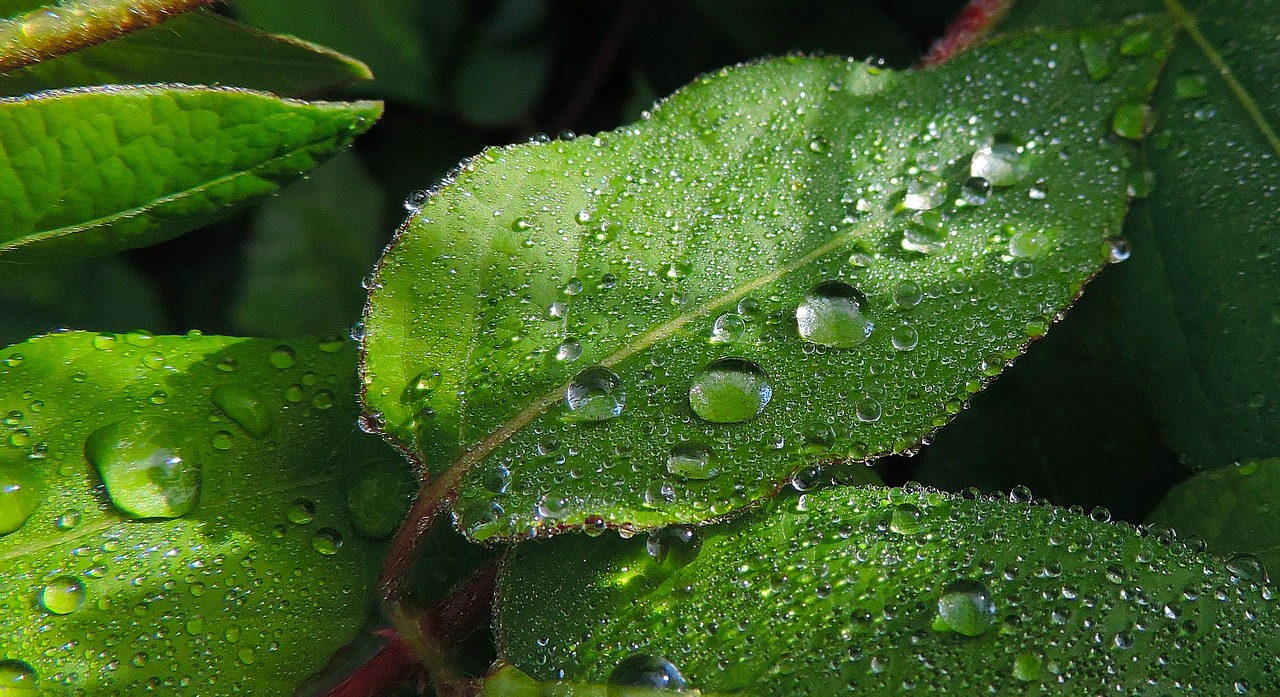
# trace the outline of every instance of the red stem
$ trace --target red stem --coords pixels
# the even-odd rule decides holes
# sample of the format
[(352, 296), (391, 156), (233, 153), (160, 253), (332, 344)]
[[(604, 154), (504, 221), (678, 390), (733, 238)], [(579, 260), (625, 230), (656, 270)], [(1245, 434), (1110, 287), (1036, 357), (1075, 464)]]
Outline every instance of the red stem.
[(956, 54), (970, 47), (986, 35), (996, 23), (1004, 17), (1015, 0), (970, 0), (969, 4), (959, 14), (940, 38), (936, 40), (920, 63), (923, 68), (943, 63)]
[(341, 682), (326, 693), (326, 697), (381, 697), (391, 692), (419, 672), (421, 668), (413, 651), (408, 644), (393, 633), (387, 633), (389, 640), (377, 653)]

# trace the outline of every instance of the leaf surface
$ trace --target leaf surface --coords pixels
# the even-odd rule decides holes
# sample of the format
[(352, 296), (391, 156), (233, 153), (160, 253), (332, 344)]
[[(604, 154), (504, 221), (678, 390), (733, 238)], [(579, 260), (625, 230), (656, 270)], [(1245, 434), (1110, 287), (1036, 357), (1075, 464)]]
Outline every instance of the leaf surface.
[(1205, 541), (1210, 552), (1224, 557), (1244, 554), (1256, 556), (1271, 570), (1280, 572), (1280, 530), (1275, 513), (1280, 485), (1280, 461), (1274, 459), (1224, 467), (1198, 474), (1174, 488), (1145, 521), (1150, 525), (1160, 524), (1174, 529), (1180, 537), (1194, 536)]
[(21, 661), (35, 671), (42, 694), (164, 691), (170, 694), (290, 694), (363, 626), (383, 544), (371, 541), (393, 531), (412, 491), (393, 484), (412, 475), (404, 461), (384, 444), (355, 430), (351, 377), (356, 355), (344, 342), (284, 342), (194, 335), (185, 337), (73, 332), (36, 338), (0, 352), (0, 409), (5, 415), (0, 454), (0, 572), (0, 631), (5, 659)]
[[(842, 59), (788, 58), (744, 66), (704, 78), (667, 100), (643, 123), (594, 137), (486, 150), (424, 201), (381, 262), (365, 323), (364, 399), (389, 435), (441, 476), (435, 486), (455, 488), (459, 525), (475, 538), (516, 536), (592, 524), (642, 528), (716, 518), (768, 495), (806, 463), (911, 449), (1022, 350), (1107, 262), (1109, 236), (1119, 231), (1131, 144), (1111, 133), (1112, 114), (1122, 103), (1139, 104), (1160, 67), (1161, 22), (1114, 28), (1114, 33), (1153, 32), (1157, 48), (1122, 64), (1111, 82), (1090, 82), (1071, 33), (1028, 33), (985, 47), (934, 71), (896, 74)], [(965, 191), (974, 172), (989, 176), (997, 186)]]
[(23, 0), (14, 0), (0, 5), (0, 72), (34, 63), (119, 36), (131, 31), (156, 24), (174, 14), (208, 4), (211, 0), (71, 0), (64, 2), (27, 2)]
[(601, 684), (625, 661), (643, 655), (666, 658), (685, 677), (689, 687), (712, 692), (764, 695), (901, 694), (906, 691), (955, 694), (1119, 693), (1173, 690), (1226, 694), (1238, 686), (1266, 693), (1280, 688), (1272, 669), (1280, 619), (1273, 588), (1230, 572), (1222, 563), (1180, 544), (1168, 547), (1125, 526), (1098, 522), (1062, 509), (1001, 500), (967, 500), (951, 494), (871, 488), (831, 488), (726, 524), (697, 529), (693, 542), (568, 536), (516, 546), (499, 580), (498, 630), (503, 658), (538, 680)]
[(247, 90), (169, 85), (108, 87), (42, 92), (32, 98), (0, 100), (0, 261), (25, 261), (101, 254), (163, 241), (222, 216), (232, 209), (266, 196), (336, 152), (373, 124), (381, 112), (380, 103), (297, 102)]
[(46, 89), (115, 84), (172, 83), (233, 86), (263, 91), (286, 97), (313, 95), (327, 88), (373, 78), (365, 64), (339, 53), (294, 38), (269, 34), (206, 12), (190, 12), (154, 26), (62, 56), (0, 74), (0, 96), (17, 96)]
[[(1214, 0), (1101, 3), (1082, 9), (1078, 3), (1036, 0), (1018, 4), (1009, 26), (1019, 28), (1032, 24), (1079, 27), (1082, 22), (1105, 21), (1137, 11), (1169, 11), (1180, 24), (1175, 48), (1153, 99), (1155, 129), (1144, 145), (1144, 156), (1155, 182), (1150, 197), (1136, 204), (1124, 229), (1133, 249), (1133, 259), (1098, 283), (1096, 310), (1088, 316), (1094, 345), (1119, 360), (1145, 388), (1170, 443), (1195, 470), (1280, 455), (1275, 434), (1280, 431), (1280, 303), (1280, 261), (1271, 244), (1280, 228), (1275, 214), (1280, 165), (1280, 84), (1273, 78), (1280, 70), (1280, 6), (1268, 0)], [(1124, 60), (1119, 43), (1099, 44), (1105, 64)]]

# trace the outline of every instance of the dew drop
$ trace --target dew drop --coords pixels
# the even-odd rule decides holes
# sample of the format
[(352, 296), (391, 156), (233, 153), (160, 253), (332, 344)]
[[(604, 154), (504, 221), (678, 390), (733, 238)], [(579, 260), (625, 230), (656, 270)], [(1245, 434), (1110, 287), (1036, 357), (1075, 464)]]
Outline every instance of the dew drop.
[(76, 578), (69, 576), (62, 576), (54, 579), (45, 585), (41, 591), (40, 598), (41, 606), (51, 613), (62, 615), (69, 614), (78, 610), (84, 605), (86, 598), (86, 590), (84, 584)]
[(400, 396), (400, 403), (413, 407), (419, 407), (426, 403), (441, 383), (442, 377), (439, 371), (422, 371), (408, 381)]
[(607, 697), (623, 697), (633, 691), (618, 688), (636, 687), (647, 688), (658, 691), (670, 691), (675, 692), (684, 691), (687, 687), (687, 682), (674, 664), (664, 658), (645, 654), (635, 654), (621, 661), (611, 672), (607, 680)]
[(704, 420), (715, 423), (736, 423), (755, 417), (765, 409), (772, 397), (772, 386), (766, 373), (755, 363), (742, 358), (728, 357), (712, 361), (695, 375), (689, 389), (689, 403), (695, 414)]
[(740, 315), (733, 313), (723, 313), (714, 321), (709, 340), (713, 344), (728, 344), (735, 343), (741, 339), (745, 330), (745, 322)]
[(962, 184), (959, 197), (956, 205), (969, 206), (983, 206), (989, 199), (992, 186), (988, 180), (979, 176), (971, 176)]
[(405, 209), (411, 213), (415, 213), (419, 211), (427, 201), (430, 193), (426, 190), (415, 190), (407, 196), (403, 203)]
[(227, 431), (218, 431), (211, 437), (211, 444), (214, 449), (222, 451), (230, 450), (234, 443), (233, 435)]
[(643, 494), (643, 502), (646, 507), (655, 508), (661, 508), (674, 503), (677, 499), (677, 493), (674, 485), (668, 481), (662, 480), (658, 480), (651, 483), (645, 490)]
[(286, 509), (285, 516), (288, 521), (296, 525), (304, 525), (313, 521), (315, 516), (316, 510), (315, 504), (311, 501), (306, 499), (296, 499)]
[(1112, 130), (1118, 135), (1125, 138), (1135, 140), (1141, 139), (1150, 130), (1153, 123), (1151, 115), (1151, 109), (1148, 104), (1140, 102), (1124, 102), (1117, 107), (1112, 119)]
[(558, 492), (547, 492), (540, 497), (537, 506), (537, 513), (539, 517), (551, 520), (556, 520), (565, 516), (568, 512), (572, 502), (570, 498)]
[(0, 697), (35, 697), (38, 693), (38, 683), (36, 671), (27, 663), (19, 660), (6, 658), (0, 661)]
[(891, 515), (889, 526), (890, 530), (899, 534), (910, 535), (917, 533), (923, 528), (923, 513), (919, 507), (911, 503), (902, 503), (897, 505)]
[(41, 497), (39, 488), (31, 474), (23, 468), (0, 464), (0, 535), (6, 535), (19, 529), (30, 517), (40, 502)]
[(832, 280), (820, 283), (811, 288), (795, 311), (798, 330), (802, 338), (813, 343), (834, 348), (850, 348), (865, 342), (873, 330), (873, 322), (863, 313), (868, 302), (862, 292), (847, 283)]
[(343, 544), (343, 540), (338, 530), (331, 527), (323, 527), (318, 529), (313, 536), (311, 541), (313, 549), (324, 555), (332, 555), (336, 554)]
[(1017, 654), (1014, 660), (1012, 675), (1015, 679), (1026, 682), (1030, 682), (1039, 680), (1041, 675), (1043, 659), (1040, 654), (1029, 650), (1024, 650)]
[(1131, 254), (1131, 249), (1129, 243), (1124, 237), (1118, 236), (1111, 236), (1105, 242), (1106, 256), (1108, 263), (1118, 263), (1127, 260)]
[(997, 142), (981, 147), (975, 151), (970, 164), (970, 176), (985, 179), (990, 186), (1001, 187), (1011, 186), (1029, 175), (1030, 165), (1014, 145), (1009, 143)]
[(1104, 80), (1111, 75), (1115, 68), (1115, 62), (1112, 52), (1112, 42), (1104, 29), (1087, 29), (1081, 32), (1078, 45), (1088, 73), (1094, 81)]
[(93, 337), (92, 342), (94, 349), (99, 350), (110, 350), (114, 348), (117, 340), (115, 335), (110, 333), (102, 333)]
[(917, 347), (919, 340), (919, 335), (916, 329), (909, 325), (901, 325), (893, 330), (891, 334), (891, 341), (892, 345), (896, 350), (903, 351), (912, 351)]
[(1177, 98), (1185, 100), (1200, 98), (1207, 96), (1207, 81), (1204, 76), (1197, 74), (1189, 74), (1177, 78), (1175, 82), (1175, 94)]
[(918, 305), (921, 301), (923, 297), (923, 293), (919, 283), (908, 279), (897, 282), (892, 291), (893, 302), (899, 307), (903, 309), (910, 309)]
[(567, 339), (559, 344), (553, 354), (554, 359), (559, 362), (572, 362), (581, 356), (582, 350), (581, 344), (577, 341), (573, 339)]
[(946, 184), (939, 176), (929, 173), (925, 173), (908, 181), (906, 193), (903, 202), (904, 207), (911, 210), (930, 210), (940, 206), (946, 201)]
[(1011, 235), (1008, 244), (1008, 251), (1011, 257), (1026, 259), (1032, 259), (1040, 257), (1052, 249), (1054, 242), (1054, 236), (1047, 231), (1039, 230), (1020, 230)]
[(693, 526), (671, 525), (651, 532), (646, 542), (646, 553), (657, 562), (678, 568), (685, 566), (694, 560), (701, 546), (701, 538)]
[(616, 373), (602, 366), (594, 366), (579, 373), (573, 378), (566, 389), (565, 402), (568, 409), (568, 417), (572, 420), (584, 422), (597, 422), (616, 418), (624, 411), (626, 392), (621, 379)]
[(74, 529), (80, 524), (82, 517), (80, 510), (69, 509), (57, 518), (54, 525), (60, 530), (65, 531)]
[(710, 446), (696, 441), (684, 441), (672, 447), (668, 455), (666, 467), (671, 474), (689, 479), (697, 479), (702, 480), (711, 479), (717, 476), (719, 472), (715, 465), (714, 452)]
[(262, 438), (271, 430), (273, 418), (272, 412), (267, 403), (249, 388), (238, 385), (225, 385), (214, 389), (212, 396), (213, 403), (247, 433), (255, 438)]
[(86, 439), (84, 451), (89, 462), (97, 469), (112, 503), (129, 518), (175, 518), (184, 515), (194, 508), (200, 493), (201, 468), (198, 462), (184, 456), (174, 431), (165, 420), (127, 419), (95, 429)]
[(311, 402), (313, 408), (323, 411), (329, 409), (334, 405), (335, 399), (334, 395), (329, 389), (319, 389), (313, 396)]
[(859, 421), (866, 422), (874, 422), (880, 419), (882, 412), (881, 405), (876, 399), (868, 397), (858, 401), (855, 406), (855, 414)]
[(510, 226), (511, 231), (516, 232), (525, 232), (533, 228), (533, 224), (526, 218), (521, 217), (515, 219)]
[(499, 464), (490, 468), (484, 473), (483, 480), (483, 485), (486, 490), (494, 494), (504, 494), (509, 490), (511, 479), (511, 471), (506, 467)]
[(1262, 560), (1253, 554), (1239, 554), (1229, 558), (1226, 563), (1227, 570), (1236, 578), (1261, 583), (1267, 581), (1268, 577)]
[(933, 627), (940, 631), (949, 631), (972, 637), (982, 635), (996, 624), (996, 608), (990, 592), (982, 582), (967, 578), (954, 581), (946, 586), (938, 601), (936, 618)]

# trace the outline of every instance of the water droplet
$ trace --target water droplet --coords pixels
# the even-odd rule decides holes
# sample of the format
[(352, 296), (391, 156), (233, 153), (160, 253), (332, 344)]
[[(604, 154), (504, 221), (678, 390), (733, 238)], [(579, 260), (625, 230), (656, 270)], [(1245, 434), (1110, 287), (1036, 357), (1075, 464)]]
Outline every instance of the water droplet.
[(319, 389), (313, 396), (311, 402), (314, 409), (321, 410), (326, 410), (330, 408), (334, 405), (335, 399), (334, 395), (329, 389)]
[(1043, 660), (1040, 654), (1029, 650), (1023, 650), (1016, 655), (1013, 666), (1013, 677), (1018, 680), (1028, 682), (1039, 680), (1041, 673)]
[(1041, 256), (1052, 249), (1054, 244), (1054, 236), (1046, 230), (1020, 230), (1011, 235), (1008, 244), (1009, 255), (1016, 258), (1033, 259)]
[(514, 232), (525, 232), (533, 228), (533, 224), (526, 218), (521, 217), (515, 219), (509, 228)]
[(763, 412), (772, 397), (772, 386), (766, 373), (755, 363), (741, 358), (730, 357), (714, 360), (695, 375), (689, 389), (689, 403), (695, 414), (704, 420), (715, 423), (734, 423), (747, 420)]
[(584, 285), (581, 279), (576, 277), (568, 279), (563, 289), (563, 293), (568, 296), (575, 296), (579, 294), (583, 291)]
[(539, 499), (537, 507), (537, 516), (552, 520), (560, 519), (568, 513), (572, 501), (569, 497), (557, 492), (547, 492)]
[(1120, 236), (1111, 236), (1105, 242), (1107, 261), (1110, 263), (1118, 263), (1127, 260), (1131, 254), (1131, 250), (1128, 241), (1124, 238)]
[(1100, 506), (1095, 506), (1090, 513), (1090, 518), (1094, 521), (1100, 523), (1106, 523), (1111, 521), (1111, 513), (1106, 507)]
[(992, 186), (988, 180), (979, 176), (971, 176), (961, 186), (960, 196), (957, 201), (957, 205), (966, 206), (980, 206), (985, 204), (989, 199)]
[(1112, 128), (1115, 133), (1122, 137), (1135, 140), (1140, 139), (1150, 130), (1153, 124), (1150, 105), (1140, 102), (1124, 102), (1117, 107), (1112, 119)]
[(92, 342), (93, 347), (97, 350), (110, 350), (114, 348), (117, 340), (115, 335), (110, 333), (102, 333), (93, 337)]
[(296, 525), (306, 525), (314, 520), (316, 509), (315, 504), (311, 501), (306, 499), (295, 499), (286, 510), (285, 516), (288, 521)]
[(664, 278), (670, 280), (680, 280), (686, 278), (690, 271), (690, 266), (687, 262), (677, 261), (673, 261), (667, 263), (663, 271)]
[(263, 438), (272, 428), (273, 414), (268, 404), (249, 388), (238, 385), (225, 385), (213, 389), (212, 400), (227, 416), (247, 433), (255, 438)]
[(1013, 144), (1001, 142), (994, 142), (975, 151), (970, 164), (970, 176), (985, 179), (991, 186), (1000, 187), (1010, 186), (1020, 181), (1030, 173), (1030, 164)]
[(701, 546), (701, 538), (693, 526), (670, 525), (653, 531), (646, 540), (646, 551), (658, 564), (665, 564), (677, 568), (685, 566), (694, 560)]
[(146, 347), (151, 346), (154, 342), (154, 336), (150, 331), (139, 329), (127, 332), (123, 336), (125, 343), (137, 347)]
[(561, 362), (571, 362), (579, 358), (582, 352), (582, 348), (579, 342), (573, 339), (567, 339), (559, 344), (553, 355), (555, 360)]
[(14, 368), (22, 364), (24, 357), (22, 354), (14, 352), (8, 355), (1, 361), (5, 367)]
[(313, 549), (324, 555), (332, 555), (336, 554), (343, 544), (343, 540), (338, 530), (331, 527), (322, 527), (317, 530), (311, 541)]
[(714, 344), (728, 344), (735, 343), (741, 339), (745, 330), (745, 322), (741, 316), (735, 313), (724, 313), (719, 315), (713, 324), (709, 341)]
[(82, 515), (80, 511), (72, 509), (66, 511), (56, 519), (55, 526), (60, 530), (66, 531), (73, 529), (78, 526), (82, 519)]
[(408, 381), (400, 396), (401, 404), (417, 407), (426, 403), (442, 381), (441, 373), (437, 371), (422, 371)]
[(946, 586), (938, 601), (936, 618), (933, 627), (940, 631), (951, 631), (967, 636), (974, 637), (985, 633), (996, 624), (996, 608), (990, 592), (982, 582), (967, 578), (954, 581)]
[(301, 386), (294, 384), (296, 385), (291, 385), (285, 389), (284, 396), (286, 400), (292, 403), (300, 403), (304, 396), (304, 392)]
[(40, 491), (33, 476), (24, 469), (0, 464), (0, 535), (6, 535), (19, 529), (30, 517), (40, 502)]
[(940, 206), (946, 201), (946, 184), (939, 176), (929, 173), (925, 173), (908, 181), (906, 193), (902, 204), (905, 208), (913, 210), (930, 210)]
[(588, 225), (592, 219), (590, 212), (582, 209), (575, 214), (574, 219), (579, 225)]
[(1261, 583), (1267, 581), (1268, 577), (1265, 567), (1261, 559), (1251, 554), (1239, 554), (1229, 558), (1226, 563), (1227, 570), (1235, 577), (1246, 580)]
[(25, 662), (14, 659), (0, 660), (0, 696), (7, 697), (34, 697), (39, 693), (37, 675), (34, 669)]
[(345, 345), (345, 340), (337, 336), (332, 336), (319, 339), (318, 348), (321, 352), (328, 353), (335, 353), (341, 350)]
[(1177, 98), (1186, 100), (1204, 97), (1207, 95), (1207, 81), (1204, 76), (1197, 74), (1189, 74), (1177, 78), (1175, 82), (1175, 94)]
[(858, 419), (863, 422), (874, 422), (880, 419), (882, 412), (881, 405), (876, 399), (868, 397), (858, 401), (855, 406), (855, 414)]
[(186, 514), (196, 505), (200, 490), (201, 469), (198, 463), (183, 455), (175, 431), (163, 420), (127, 419), (95, 429), (86, 439), (84, 451), (88, 460), (97, 470), (115, 507), (131, 518), (175, 518)]
[(233, 447), (234, 441), (232, 434), (227, 431), (218, 431), (211, 437), (211, 445), (215, 450), (226, 451)]
[(917, 533), (923, 528), (923, 513), (919, 507), (911, 503), (902, 503), (897, 505), (891, 515), (889, 526), (890, 530), (899, 534), (910, 535)]
[(918, 305), (924, 296), (920, 286), (917, 282), (908, 279), (900, 281), (894, 286), (892, 295), (894, 304), (903, 309), (910, 309)]
[(483, 479), (483, 485), (488, 492), (496, 494), (505, 494), (510, 486), (511, 477), (511, 473), (509, 469), (502, 465), (496, 465), (486, 470)]
[(589, 422), (605, 421), (619, 416), (624, 409), (626, 392), (621, 379), (615, 372), (601, 366), (593, 366), (577, 374), (566, 388), (565, 401), (569, 411), (569, 418), (576, 421)]
[(622, 697), (631, 691), (612, 688), (636, 687), (649, 688), (654, 690), (680, 692), (687, 688), (686, 681), (676, 666), (665, 658), (642, 654), (638, 654), (629, 657), (620, 662), (609, 675), (607, 683), (606, 697)]
[(62, 576), (54, 579), (45, 585), (40, 594), (40, 603), (49, 612), (60, 615), (69, 614), (78, 610), (84, 605), (86, 598), (86, 589), (82, 582), (72, 576)]
[(837, 348), (850, 348), (865, 342), (870, 335), (874, 326), (864, 313), (867, 302), (862, 292), (847, 283), (832, 280), (816, 284), (806, 295), (804, 301), (799, 304), (795, 312), (799, 334), (806, 340), (820, 345)]
[(285, 370), (291, 368), (296, 364), (296, 353), (290, 346), (281, 344), (276, 346), (269, 354), (269, 361), (276, 369)]
[(675, 486), (671, 483), (665, 480), (657, 480), (650, 483), (643, 492), (643, 502), (646, 507), (653, 508), (661, 508), (674, 503), (677, 499), (677, 492)]
[(415, 213), (419, 211), (428, 200), (430, 195), (427, 190), (415, 190), (406, 197), (403, 203), (405, 209), (411, 213)]
[(671, 474), (690, 479), (712, 479), (720, 473), (715, 466), (714, 452), (710, 446), (696, 441), (684, 441), (672, 447), (668, 455), (666, 467)]
[(1098, 81), (1104, 80), (1111, 75), (1115, 68), (1112, 41), (1106, 29), (1085, 29), (1080, 34), (1078, 45), (1088, 73), (1093, 80)]
[(943, 251), (947, 246), (948, 232), (945, 222), (941, 217), (930, 215), (930, 211), (917, 216), (906, 224), (903, 231), (903, 236), (900, 244), (903, 249), (924, 254), (933, 254)]
[(919, 339), (919, 335), (916, 329), (909, 325), (901, 325), (893, 330), (891, 334), (891, 343), (896, 350), (903, 351), (909, 351), (913, 350), (917, 347)]
[(1125, 37), (1121, 42), (1120, 47), (1120, 51), (1121, 55), (1130, 57), (1143, 55), (1150, 51), (1152, 44), (1152, 33), (1149, 31), (1139, 31)]

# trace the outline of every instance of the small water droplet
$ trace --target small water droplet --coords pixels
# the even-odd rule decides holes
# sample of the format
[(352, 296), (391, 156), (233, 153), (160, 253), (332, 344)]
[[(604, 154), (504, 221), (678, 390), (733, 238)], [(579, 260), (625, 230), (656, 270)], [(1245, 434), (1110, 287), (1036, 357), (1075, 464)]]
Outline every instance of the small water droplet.
[(930, 210), (941, 206), (946, 201), (946, 183), (938, 176), (931, 173), (924, 173), (907, 181), (907, 188), (903, 203), (904, 207), (911, 210)]
[(315, 504), (311, 501), (306, 499), (296, 499), (286, 509), (285, 516), (288, 521), (296, 525), (304, 525), (313, 521), (315, 516), (316, 510)]
[(582, 348), (579, 342), (574, 339), (570, 338), (559, 344), (553, 354), (554, 359), (559, 362), (571, 362), (579, 358), (582, 352)]
[(568, 296), (575, 296), (579, 294), (583, 291), (584, 285), (581, 279), (576, 277), (568, 279), (563, 289), (563, 293)]
[(661, 508), (674, 503), (677, 499), (677, 492), (675, 486), (670, 482), (663, 480), (657, 480), (650, 483), (643, 492), (643, 501), (645, 506), (651, 508)]
[(685, 566), (695, 559), (701, 546), (701, 538), (693, 526), (670, 525), (653, 531), (646, 540), (646, 553), (658, 563), (678, 568)]
[(621, 379), (615, 372), (601, 366), (593, 366), (577, 374), (566, 388), (565, 401), (570, 419), (585, 422), (594, 422), (603, 421), (618, 417), (624, 411), (626, 391)]
[(735, 343), (741, 339), (745, 330), (745, 322), (741, 316), (735, 313), (723, 313), (714, 321), (709, 340), (713, 344), (728, 344)]
[(891, 514), (889, 526), (890, 530), (899, 534), (910, 535), (917, 533), (923, 528), (923, 513), (919, 507), (912, 503), (901, 503), (896, 506)]
[(234, 439), (231, 433), (227, 431), (218, 431), (211, 437), (211, 445), (215, 450), (225, 451), (230, 450), (234, 443)]
[(858, 401), (855, 406), (855, 414), (859, 421), (866, 422), (874, 422), (880, 419), (882, 411), (880, 403), (876, 399), (868, 397)]
[(175, 518), (186, 514), (196, 505), (200, 490), (201, 469), (198, 463), (183, 455), (175, 430), (162, 420), (127, 419), (98, 428), (87, 437), (84, 448), (87, 459), (97, 470), (115, 507), (131, 518)]
[(674, 664), (664, 658), (645, 654), (636, 654), (625, 659), (616, 666), (608, 677), (606, 693), (607, 697), (622, 697), (631, 691), (613, 688), (640, 687), (660, 691), (680, 692), (687, 688), (687, 682)]
[(81, 511), (72, 509), (66, 511), (56, 519), (55, 524), (58, 529), (64, 531), (71, 530), (78, 526), (82, 518)]
[(234, 422), (253, 438), (263, 438), (272, 428), (273, 416), (270, 407), (251, 389), (238, 385), (226, 385), (215, 388), (212, 394), (212, 401)]
[(511, 476), (510, 470), (506, 467), (499, 464), (487, 469), (483, 478), (483, 485), (488, 492), (496, 494), (505, 494), (510, 486)]
[(533, 224), (526, 218), (521, 217), (515, 219), (509, 228), (514, 232), (525, 232), (533, 228)]
[(742, 358), (728, 357), (712, 361), (695, 375), (689, 389), (689, 403), (695, 414), (704, 420), (715, 423), (734, 423), (747, 420), (763, 412), (772, 397), (772, 386), (766, 373), (755, 363)]
[(1201, 98), (1207, 96), (1207, 81), (1205, 77), (1201, 75), (1192, 73), (1177, 78), (1175, 82), (1175, 94), (1177, 98), (1185, 100)]
[(668, 455), (666, 467), (671, 474), (689, 479), (697, 479), (702, 480), (711, 479), (717, 476), (719, 472), (715, 465), (714, 451), (709, 445), (695, 441), (684, 441), (672, 447)]
[(60, 615), (69, 614), (78, 610), (84, 605), (87, 593), (84, 584), (76, 578), (69, 576), (62, 576), (52, 580), (43, 587), (40, 596), (40, 603), (49, 612)]
[(5, 367), (11, 368), (15, 368), (21, 365), (24, 360), (24, 356), (22, 354), (14, 352), (5, 357), (2, 362)]
[(328, 353), (335, 353), (341, 350), (345, 345), (345, 340), (337, 336), (332, 336), (319, 339), (318, 348), (321, 352)]
[(1151, 128), (1153, 124), (1150, 105), (1142, 102), (1124, 102), (1117, 107), (1112, 119), (1112, 129), (1117, 135), (1129, 139), (1137, 140), (1142, 138)]
[(1014, 144), (1002, 142), (994, 142), (976, 149), (970, 164), (970, 173), (972, 177), (982, 178), (995, 187), (1004, 187), (1013, 185), (1025, 178), (1030, 173), (1030, 163)]
[(539, 517), (551, 520), (556, 520), (562, 518), (568, 513), (572, 500), (568, 497), (558, 492), (547, 492), (540, 497), (537, 506), (537, 513)]
[(912, 280), (907, 279), (897, 282), (894, 287), (892, 294), (894, 304), (903, 309), (910, 309), (918, 305), (921, 301), (923, 297), (923, 292), (919, 284)]
[(29, 519), (41, 501), (40, 489), (31, 473), (24, 468), (0, 464), (0, 535), (5, 535), (16, 531)]
[(937, 617), (934, 623), (934, 628), (940, 631), (950, 631), (971, 637), (982, 635), (996, 624), (996, 608), (990, 592), (982, 582), (966, 578), (953, 581), (944, 588), (937, 605)]
[(901, 325), (893, 330), (891, 334), (891, 343), (896, 350), (903, 351), (912, 351), (917, 347), (919, 339), (919, 335), (916, 329), (909, 325)]
[(966, 206), (983, 206), (989, 199), (992, 186), (988, 180), (979, 176), (971, 176), (961, 186), (960, 196), (957, 200), (957, 205)]
[(802, 338), (813, 343), (834, 348), (850, 348), (865, 342), (872, 332), (874, 324), (864, 313), (867, 303), (865, 295), (854, 287), (841, 281), (820, 282), (811, 289), (797, 308), (795, 313), (798, 330)]
[(137, 347), (147, 347), (152, 345), (155, 339), (153, 334), (150, 331), (139, 329), (127, 332), (123, 336), (125, 343)]
[(316, 391), (312, 398), (311, 403), (314, 408), (318, 410), (326, 410), (330, 408), (334, 405), (335, 399), (334, 395), (329, 389), (321, 389)]
[(428, 200), (430, 193), (426, 190), (415, 190), (406, 197), (403, 203), (405, 209), (411, 213), (416, 213), (423, 207)]
[(291, 368), (296, 364), (296, 353), (290, 346), (282, 344), (277, 346), (269, 353), (269, 361), (276, 369), (285, 370)]
[(102, 333), (93, 337), (92, 342), (93, 347), (97, 350), (110, 350), (115, 347), (117, 340), (116, 335), (109, 333)]
[(337, 529), (330, 527), (323, 527), (318, 529), (313, 536), (311, 541), (313, 549), (324, 555), (335, 555), (344, 543), (341, 535)]
[(1111, 236), (1105, 242), (1107, 261), (1110, 263), (1118, 263), (1127, 260), (1131, 254), (1131, 249), (1128, 242), (1124, 237), (1118, 236)]
[(1018, 680), (1026, 682), (1036, 681), (1040, 679), (1043, 660), (1040, 654), (1030, 650), (1023, 650), (1016, 655), (1013, 666), (1013, 677)]
[(1017, 231), (1011, 235), (1008, 244), (1008, 251), (1011, 257), (1024, 259), (1032, 259), (1037, 258), (1052, 250), (1054, 243), (1054, 236), (1046, 230), (1025, 229)]

